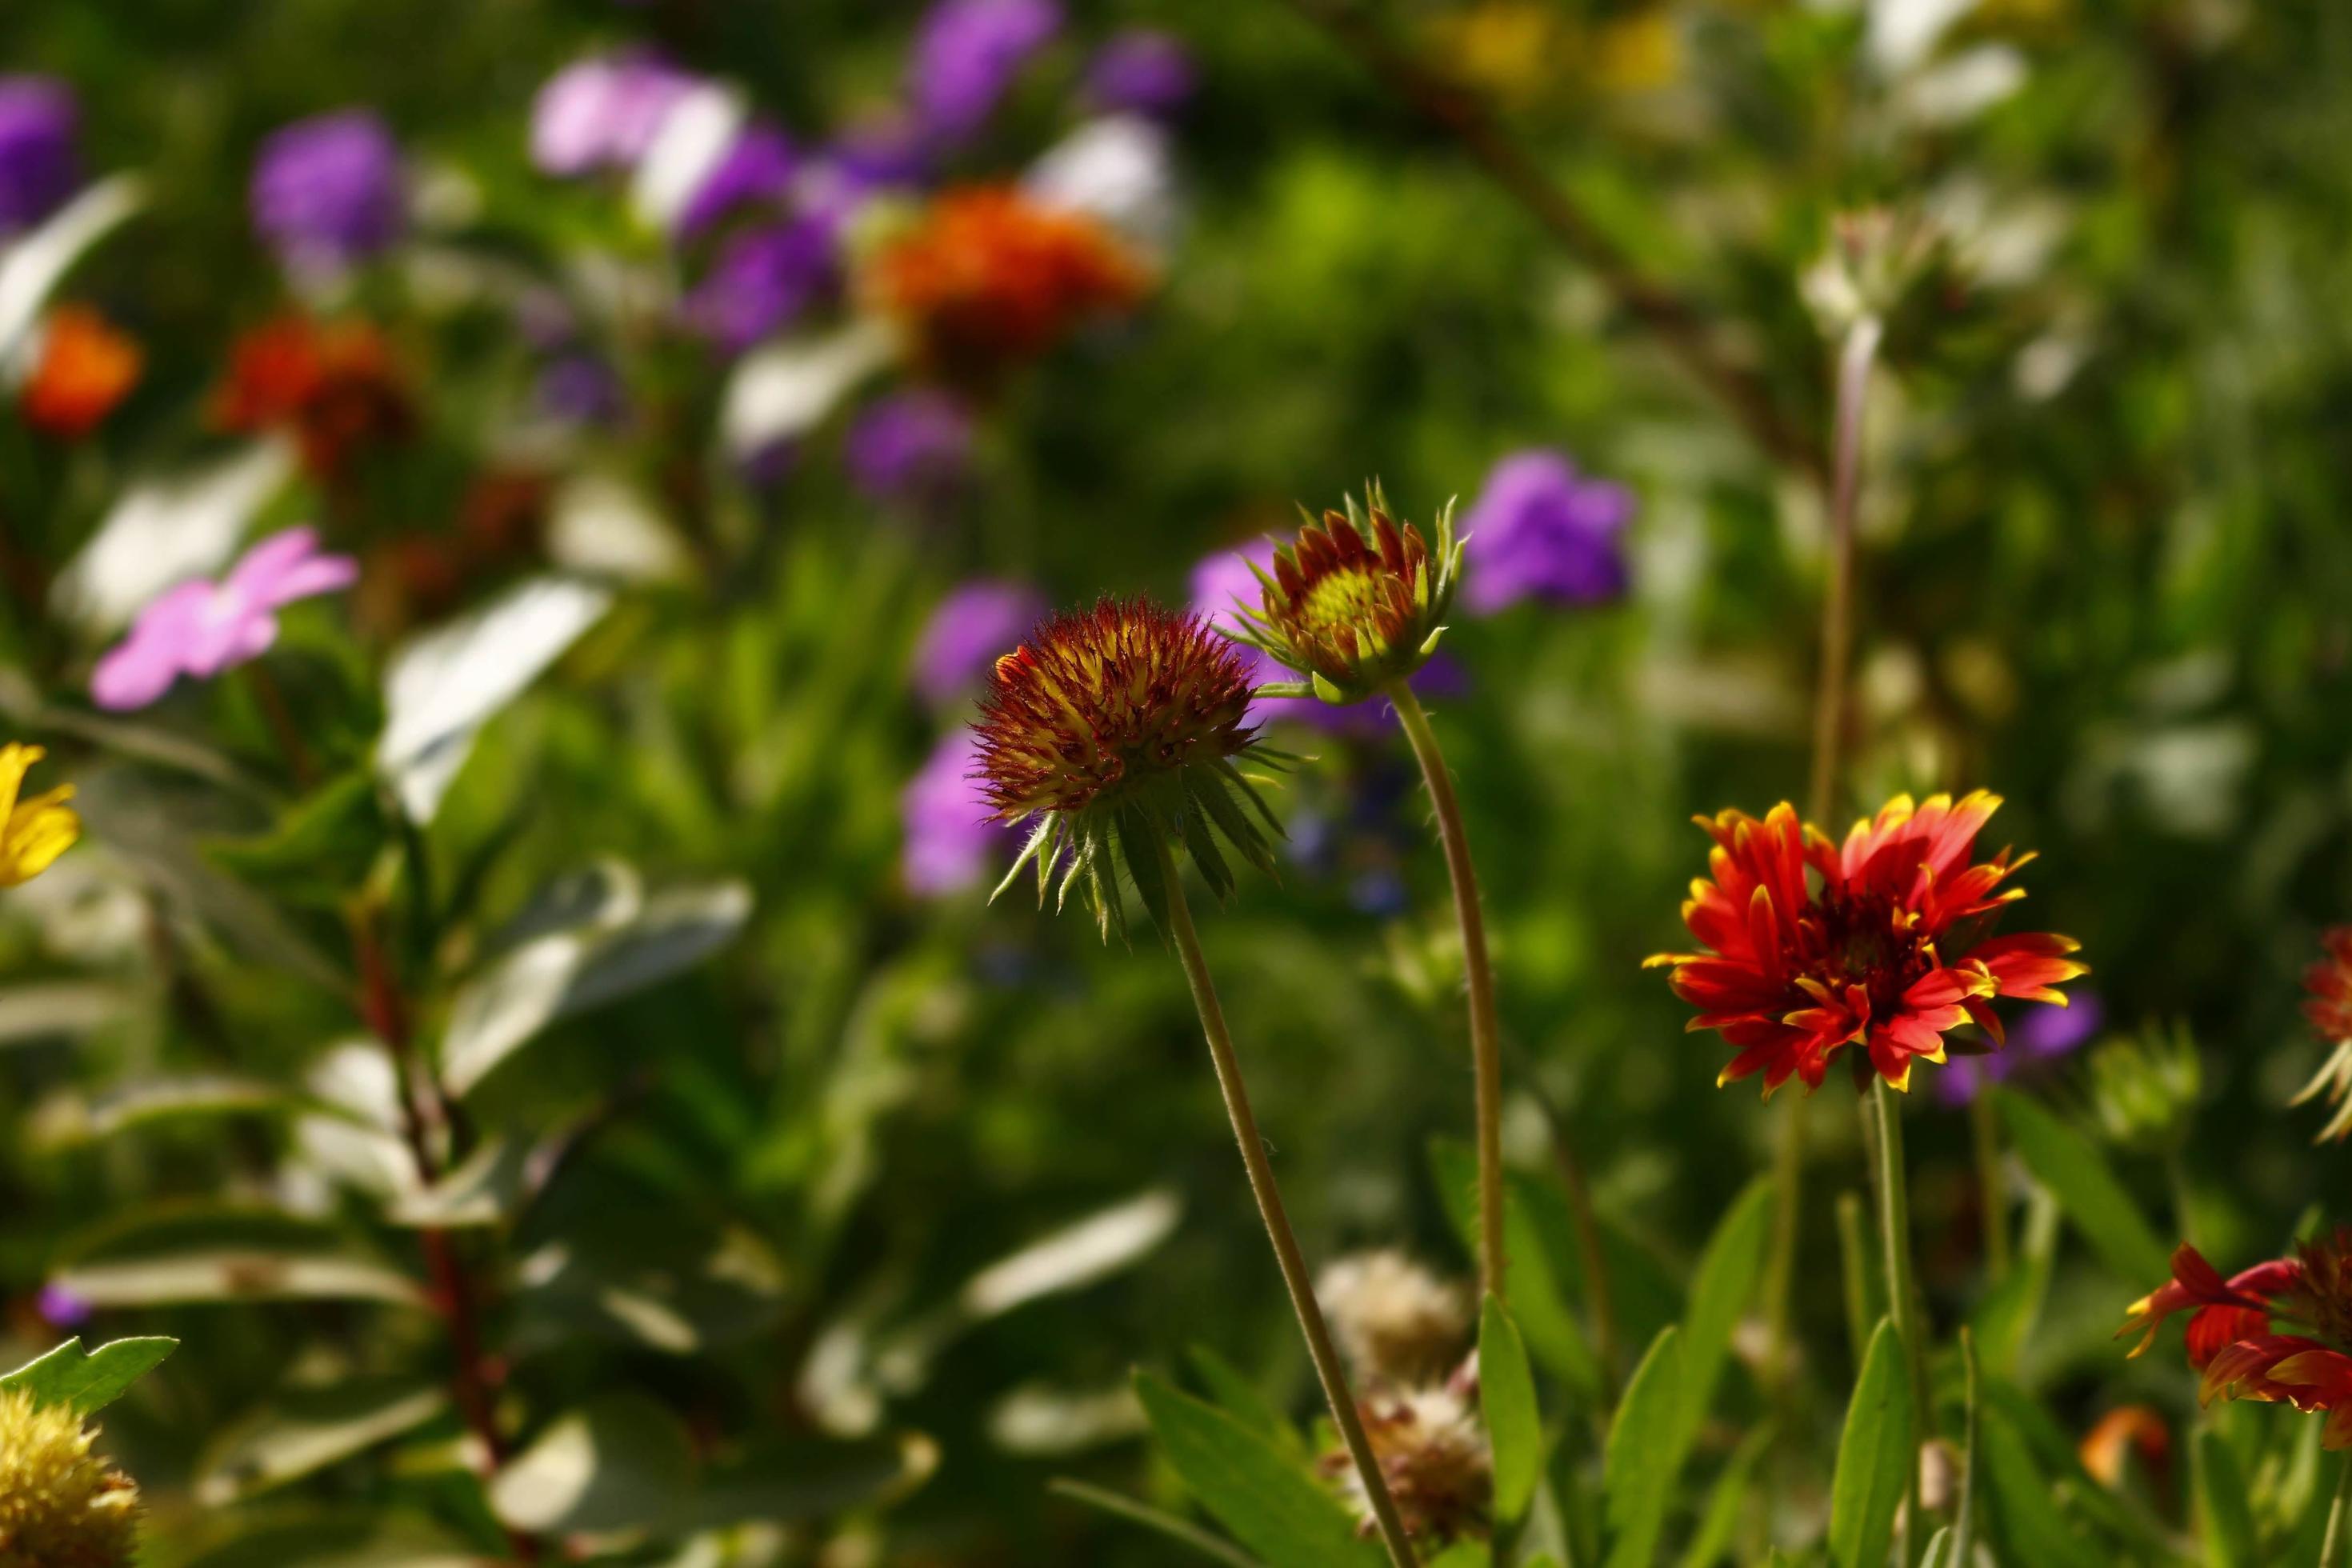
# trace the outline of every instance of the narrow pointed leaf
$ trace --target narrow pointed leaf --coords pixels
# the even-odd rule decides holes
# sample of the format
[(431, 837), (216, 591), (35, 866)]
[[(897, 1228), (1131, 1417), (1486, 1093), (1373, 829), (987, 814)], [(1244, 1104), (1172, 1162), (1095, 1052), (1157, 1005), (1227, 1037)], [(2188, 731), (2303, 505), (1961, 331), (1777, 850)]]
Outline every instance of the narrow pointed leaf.
[(1885, 1568), (1895, 1518), (1916, 1458), (1910, 1394), (1900, 1342), (1890, 1320), (1882, 1320), (1871, 1339), (1851, 1400), (1838, 1449), (1828, 1538), (1831, 1559), (1837, 1568)]
[(160, 1336), (117, 1339), (85, 1353), (79, 1338), (69, 1339), (37, 1359), (0, 1377), (0, 1391), (26, 1390), (37, 1405), (66, 1405), (85, 1415), (103, 1408), (127, 1391), (131, 1384), (167, 1358), (180, 1342), (176, 1339)]
[(1372, 1568), (1380, 1561), (1378, 1549), (1355, 1534), (1355, 1522), (1339, 1500), (1300, 1465), (1235, 1417), (1175, 1389), (1148, 1373), (1138, 1373), (1136, 1386), (1153, 1431), (1171, 1465), (1194, 1498), (1251, 1552), (1278, 1568)]
[(1493, 1454), (1494, 1505), (1497, 1520), (1507, 1524), (1517, 1521), (1530, 1502), (1543, 1467), (1543, 1438), (1533, 1378), (1525, 1346), (1506, 1304), (1489, 1292), (1483, 1300), (1480, 1323), (1478, 1372), (1481, 1405)]
[(1656, 1561), (1658, 1541), (1673, 1490), (1675, 1466), (1665, 1460), (1683, 1417), (1683, 1359), (1679, 1328), (1662, 1329), (1634, 1373), (1610, 1430), (1605, 1451), (1606, 1513), (1611, 1534), (1607, 1568), (1647, 1568)]

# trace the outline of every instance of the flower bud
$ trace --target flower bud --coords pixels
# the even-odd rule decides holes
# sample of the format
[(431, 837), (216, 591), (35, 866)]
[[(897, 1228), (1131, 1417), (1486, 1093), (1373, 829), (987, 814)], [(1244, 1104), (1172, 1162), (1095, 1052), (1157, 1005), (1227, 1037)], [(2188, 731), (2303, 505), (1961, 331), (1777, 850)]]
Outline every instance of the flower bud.
[(29, 1391), (0, 1391), (0, 1568), (126, 1568), (135, 1558), (139, 1497), (133, 1481), (90, 1451), (92, 1436), (69, 1405), (36, 1404)]

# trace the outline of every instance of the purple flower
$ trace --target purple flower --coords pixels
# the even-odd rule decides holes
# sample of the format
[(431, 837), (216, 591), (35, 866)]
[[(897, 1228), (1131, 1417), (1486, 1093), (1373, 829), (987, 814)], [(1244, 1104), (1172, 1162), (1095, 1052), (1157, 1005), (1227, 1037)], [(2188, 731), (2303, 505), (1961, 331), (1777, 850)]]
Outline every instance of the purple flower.
[(350, 557), (318, 553), (315, 531), (299, 526), (278, 533), (250, 548), (221, 582), (190, 581), (167, 591), (142, 610), (127, 637), (99, 660), (91, 679), (92, 700), (104, 709), (124, 710), (145, 707), (159, 699), (183, 675), (205, 679), (260, 655), (274, 643), (278, 630), (276, 610), (297, 600), (349, 587), (357, 578), (357, 563)]
[(1190, 99), (1197, 84), (1197, 74), (1188, 51), (1171, 34), (1138, 27), (1118, 33), (1101, 47), (1087, 68), (1087, 95), (1097, 108), (1107, 112), (1129, 112), (1154, 118), (1171, 118)]
[(830, 223), (803, 216), (733, 234), (725, 243), (709, 272), (683, 303), (688, 324), (730, 353), (741, 352), (788, 322), (828, 291), (835, 276), (835, 230)]
[(986, 578), (968, 581), (950, 592), (933, 611), (918, 639), (912, 658), (912, 682), (919, 695), (933, 708), (944, 709), (960, 698), (1001, 655), (1011, 650), (1046, 612), (1045, 596), (1024, 583)]
[(667, 115), (695, 87), (695, 79), (649, 54), (631, 54), (583, 59), (564, 68), (544, 84), (533, 102), (530, 151), (534, 165), (547, 174), (568, 177), (602, 171), (632, 169), (650, 147)]
[(88, 1322), (95, 1310), (87, 1300), (64, 1286), (52, 1282), (44, 1285), (37, 1296), (37, 1310), (52, 1328), (60, 1330), (76, 1329)]
[(30, 227), (52, 214), (71, 194), (79, 181), (77, 151), (78, 108), (70, 89), (56, 79), (30, 75), (0, 76), (0, 233)]
[(689, 238), (709, 228), (739, 206), (780, 203), (791, 193), (799, 161), (787, 137), (772, 126), (756, 124), (743, 130), (703, 181), (680, 215), (677, 226), (679, 236)]
[(551, 362), (539, 372), (534, 387), (534, 399), (540, 408), (556, 419), (573, 424), (607, 426), (618, 423), (627, 412), (625, 392), (615, 372), (602, 360), (587, 353), (569, 353)]
[(970, 416), (952, 399), (936, 391), (916, 390), (884, 397), (861, 411), (844, 436), (844, 462), (853, 484), (868, 498), (886, 503), (919, 504), (938, 500), (960, 482), (969, 468), (974, 431)]
[(1009, 859), (1013, 840), (1009, 827), (993, 820), (976, 777), (978, 752), (976, 738), (961, 725), (943, 737), (925, 764), (900, 794), (904, 837), (900, 867), (908, 889), (920, 897), (934, 898), (967, 890), (989, 874), (992, 863)]
[(310, 118), (284, 127), (266, 138), (256, 160), (249, 199), (255, 226), (289, 265), (343, 266), (383, 249), (397, 236), (405, 219), (405, 201), (398, 147), (384, 122), (372, 111), (357, 110)]
[(1949, 1105), (1967, 1105), (1985, 1088), (2036, 1063), (2074, 1052), (2099, 1034), (2105, 1022), (2105, 1004), (2096, 993), (2077, 987), (2065, 1007), (2034, 1007), (2008, 1030), (2006, 1046), (1989, 1056), (1952, 1058), (1936, 1079), (1939, 1098)]
[(1057, 34), (1063, 18), (1055, 0), (939, 0), (923, 20), (914, 45), (908, 88), (923, 125), (934, 135), (952, 142), (969, 137), (989, 118), (1027, 61)]
[(1581, 477), (1564, 453), (1534, 448), (1505, 457), (1489, 472), (1475, 503), (1464, 517), (1461, 529), (1469, 541), (1463, 600), (1473, 614), (1492, 614), (1529, 596), (1575, 605), (1614, 599), (1624, 592), (1628, 577), (1620, 536), (1634, 512), (1634, 496), (1622, 485)]

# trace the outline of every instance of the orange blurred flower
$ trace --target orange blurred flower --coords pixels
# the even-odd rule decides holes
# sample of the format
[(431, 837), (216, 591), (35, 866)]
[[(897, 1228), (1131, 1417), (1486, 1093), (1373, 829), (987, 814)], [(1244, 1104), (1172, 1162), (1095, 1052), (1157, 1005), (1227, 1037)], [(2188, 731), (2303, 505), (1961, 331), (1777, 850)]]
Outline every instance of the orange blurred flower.
[(143, 369), (143, 354), (138, 343), (89, 307), (69, 304), (58, 307), (47, 318), (38, 361), (20, 392), (20, 408), (26, 423), (43, 433), (62, 439), (79, 439), (100, 425), (136, 384)]
[(2013, 860), (2006, 848), (1985, 863), (1969, 863), (1975, 839), (2001, 801), (1979, 790), (1962, 797), (1896, 798), (1835, 844), (1783, 802), (1760, 821), (1735, 809), (1698, 822), (1716, 839), (1707, 879), (1696, 880), (1682, 914), (1703, 951), (1656, 954), (1647, 965), (1672, 965), (1675, 994), (1701, 1010), (1688, 1027), (1720, 1031), (1738, 1052), (1717, 1080), (1727, 1084), (1762, 1071), (1767, 1096), (1794, 1074), (1811, 1090), (1824, 1079), (1830, 1058), (1848, 1045), (1863, 1045), (1868, 1057), (1853, 1064), (1858, 1086), (1873, 1068), (1896, 1089), (1907, 1089), (1913, 1062), (1946, 1060), (1945, 1032), (1973, 1020), (1998, 1047), (2004, 1034), (1990, 1002), (2000, 996), (2065, 1005), (2054, 985), (2085, 973), (2071, 939), (2049, 933), (1985, 934), (2021, 889), (1995, 890), (2032, 856)]
[(339, 478), (354, 452), (367, 445), (405, 438), (416, 423), (411, 400), (386, 341), (367, 322), (321, 324), (303, 316), (289, 314), (244, 333), (232, 349), (229, 374), (215, 395), (211, 416), (216, 427), (232, 433), (286, 428), (298, 437), (307, 469), (322, 479)]
[(984, 381), (1013, 363), (1051, 350), (1084, 319), (1131, 307), (1150, 284), (1150, 269), (1124, 244), (1092, 218), (1040, 205), (1010, 187), (974, 187), (943, 193), (913, 227), (884, 243), (871, 262), (866, 287), (875, 303), (906, 327), (920, 356), (947, 375)]
[(2079, 1445), (2078, 1455), (2086, 1471), (2102, 1485), (2113, 1489), (2121, 1484), (2126, 1459), (2137, 1459), (2145, 1474), (2160, 1489), (2168, 1485), (2171, 1466), (2171, 1435), (2160, 1414), (2146, 1405), (2131, 1405), (2112, 1411), (2099, 1420)]

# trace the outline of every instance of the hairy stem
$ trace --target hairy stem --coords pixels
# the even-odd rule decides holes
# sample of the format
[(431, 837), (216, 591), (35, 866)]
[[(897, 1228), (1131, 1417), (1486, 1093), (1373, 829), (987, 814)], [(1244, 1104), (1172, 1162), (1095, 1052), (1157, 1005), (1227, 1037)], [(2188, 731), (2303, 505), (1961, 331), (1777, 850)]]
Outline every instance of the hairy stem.
[(1364, 1489), (1394, 1568), (1416, 1568), (1418, 1561), (1381, 1469), (1313, 1289), (1308, 1270), (1293, 1232), (1257, 1126), (1223, 1011), (1202, 953), (1175, 861), (1164, 838), (1155, 844), (1166, 892), (1170, 928), (1202, 1024), (1220, 1088), (1253, 1193), (1328, 1403)]
[[(410, 1010), (386, 954), (373, 909), (354, 912), (351, 927), (359, 975), (361, 1016), (393, 1056), (400, 1088), (403, 1131), (421, 1182), (429, 1186), (443, 1175), (443, 1163), (436, 1152), (436, 1131), (447, 1123), (446, 1110), (415, 1050)], [(492, 1475), (505, 1465), (509, 1452), (496, 1422), (492, 1378), (482, 1346), (478, 1293), (447, 1231), (426, 1226), (418, 1231), (436, 1304), (446, 1325), (451, 1349), (451, 1391), (462, 1420), (482, 1447)], [(527, 1533), (509, 1528), (505, 1532), (514, 1559), (534, 1563), (541, 1560), (538, 1542)]]
[[(1457, 798), (1428, 717), (1408, 685), (1400, 679), (1386, 691), (1413, 750), (1430, 794), (1449, 871), (1465, 972), (1470, 1036), (1474, 1063), (1475, 1140), (1479, 1182), (1480, 1250), (1483, 1290), (1507, 1301), (1506, 1191), (1501, 1137), (1501, 1044), (1493, 979), (1478, 885)], [(1604, 1285), (1597, 1274), (1591, 1281), (1597, 1294)]]
[(1906, 1505), (1897, 1561), (1906, 1568), (1913, 1562), (1912, 1542), (1919, 1524), (1920, 1504), (1918, 1453), (1934, 1436), (1934, 1407), (1927, 1375), (1927, 1331), (1915, 1279), (1900, 1108), (1895, 1091), (1881, 1078), (1874, 1076), (1870, 1095), (1877, 1129), (1877, 1192), (1889, 1308), (1903, 1351), (1915, 1415), (1910, 1460), (1906, 1468)]

